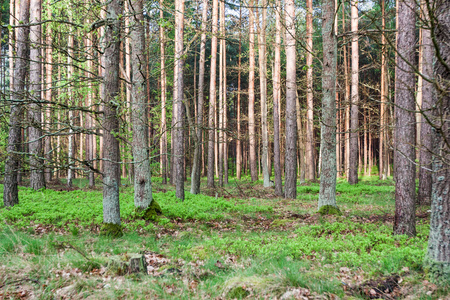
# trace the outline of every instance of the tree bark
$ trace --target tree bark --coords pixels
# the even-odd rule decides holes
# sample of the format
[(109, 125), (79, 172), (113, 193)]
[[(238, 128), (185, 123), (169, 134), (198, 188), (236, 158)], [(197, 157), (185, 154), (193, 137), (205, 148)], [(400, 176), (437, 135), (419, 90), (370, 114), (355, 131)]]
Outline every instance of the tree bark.
[(352, 48), (351, 62), (352, 62), (351, 92), (350, 133), (349, 165), (349, 170), (348, 181), (350, 184), (354, 184), (358, 183), (358, 158), (359, 154), (358, 141), (359, 131), (358, 133), (359, 121), (359, 114), (358, 110), (359, 100), (359, 57), (358, 34), (358, 1), (351, 1), (351, 20), (352, 42), (351, 44)]
[[(429, 122), (432, 115), (433, 101), (433, 84), (430, 80), (433, 76), (433, 62), (434, 58), (433, 43), (431, 37), (431, 31), (423, 26), (422, 31), (422, 73), (425, 78), (422, 79), (422, 102), (421, 113), (423, 114), (420, 129), (420, 150), (419, 163), (420, 167), (419, 172), (419, 183), (418, 202), (422, 205), (431, 205), (432, 180), (432, 153), (433, 141), (433, 136), (431, 124)], [(429, 20), (429, 16), (426, 2), (422, 2), (422, 6), (424, 17)]]
[(202, 21), (201, 28), (202, 32), (201, 37), (200, 51), (199, 70), (198, 95), (197, 112), (197, 127), (196, 129), (197, 141), (194, 152), (194, 157), (191, 178), (191, 188), (190, 192), (193, 194), (200, 194), (200, 184), (202, 149), (203, 117), (204, 95), (204, 85), (206, 46), (206, 32), (208, 5), (208, 0), (203, 0), (202, 17)]
[(382, 180), (386, 180), (387, 176), (388, 161), (387, 151), (388, 153), (387, 140), (387, 124), (388, 116), (387, 118), (388, 109), (387, 111), (388, 94), (387, 71), (387, 58), (386, 49), (385, 22), (385, 0), (381, 0), (382, 20), (382, 28), (381, 45), (382, 49), (381, 58), (381, 84), (380, 107), (380, 125), (379, 136), (380, 134), (379, 143), (379, 178)]
[(415, 75), (411, 66), (414, 65), (415, 43), (415, 1), (409, 0), (399, 0), (398, 5), (398, 24), (397, 47), (397, 62), (395, 86), (395, 150), (394, 154), (395, 174), (395, 197), (396, 203), (394, 223), (394, 234), (406, 234), (413, 237), (416, 233), (415, 224), (415, 166), (414, 162), (415, 158), (415, 118), (414, 114), (415, 106), (414, 88), (415, 84)]
[(280, 150), (280, 115), (279, 113), (280, 109), (279, 104), (281, 96), (281, 17), (281, 13), (282, 9), (280, 0), (276, 0), (276, 25), (275, 50), (275, 58), (273, 72), (273, 111), (274, 133), (274, 154), (275, 188), (275, 192), (278, 196), (282, 196), (282, 183), (281, 164), (280, 159), (281, 155)]
[(215, 118), (216, 110), (215, 112), (216, 100), (216, 79), (217, 57), (217, 38), (218, 28), (217, 24), (218, 20), (218, 0), (213, 0), (212, 17), (212, 29), (211, 52), (211, 58), (210, 81), (209, 111), (208, 114), (208, 151), (207, 174), (207, 186), (213, 189), (214, 185), (214, 174), (215, 156), (214, 158), (215, 150), (215, 127)]
[(120, 225), (120, 205), (119, 201), (120, 167), (119, 142), (116, 136), (119, 131), (119, 120), (117, 114), (117, 99), (119, 91), (119, 65), (120, 43), (120, 29), (121, 17), (123, 14), (123, 2), (119, 0), (112, 0), (106, 4), (106, 16), (111, 22), (106, 25), (104, 38), (105, 46), (104, 53), (102, 58), (104, 66), (102, 105), (104, 113), (103, 126), (103, 207), (103, 222), (106, 224), (113, 224)]
[[(27, 47), (29, 31), (27, 27), (19, 27), (17, 31), (16, 42), (16, 47), (17, 51), (13, 78), (13, 88), (10, 115), (10, 123), (8, 139), (7, 156), (5, 167), (5, 174), (3, 198), (5, 207), (13, 206), (19, 203), (18, 192), (18, 172), (21, 155), (19, 154), (21, 141), (21, 130), (22, 124), (21, 120), (23, 113), (23, 105), (22, 101), (25, 100), (25, 84), (27, 69), (28, 54)], [(19, 23), (24, 24), (29, 23), (30, 11), (30, 4), (29, 0), (22, 0), (20, 6)]]
[(176, 78), (175, 76), (177, 90), (176, 97), (174, 100), (175, 112), (174, 118), (175, 122), (175, 126), (174, 131), (175, 135), (174, 142), (174, 164), (176, 192), (176, 197), (181, 200), (184, 201), (184, 154), (184, 115), (183, 98), (184, 94), (183, 90), (184, 86), (183, 70), (183, 55), (184, 49), (183, 44), (184, 22), (184, 0), (176, 0), (175, 5), (175, 68), (177, 69)]
[(239, 10), (239, 45), (238, 68), (238, 80), (237, 103), (237, 129), (236, 152), (236, 178), (241, 180), (242, 164), (242, 153), (241, 130), (241, 66), (242, 44), (242, 36), (241, 32), (242, 22), (242, 8), (240, 5)]
[(258, 176), (256, 156), (256, 143), (255, 120), (255, 112), (254, 108), (255, 104), (254, 76), (255, 70), (255, 35), (254, 28), (255, 24), (254, 9), (254, 0), (250, 0), (249, 3), (249, 83), (248, 92), (249, 96), (248, 103), (248, 120), (249, 142), (249, 162), (250, 166), (251, 180), (254, 181), (258, 180)]
[[(161, 84), (161, 127), (160, 152), (160, 168), (162, 179), (162, 184), (167, 184), (168, 161), (167, 156), (167, 131), (166, 108), (166, 84), (165, 49), (165, 29), (163, 25), (164, 24), (160, 24), (160, 46), (161, 80), (160, 78)], [(160, 21), (162, 22), (164, 19), (163, 2), (165, 1), (160, 0)]]
[(134, 203), (136, 208), (143, 210), (149, 207), (152, 200), (152, 189), (149, 157), (150, 157), (148, 142), (149, 137), (148, 122), (148, 102), (146, 90), (146, 81), (143, 75), (145, 70), (146, 59), (145, 54), (145, 47), (144, 43), (145, 39), (144, 19), (143, 10), (143, 0), (130, 0), (129, 5), (131, 16), (130, 21), (131, 37), (131, 60), (132, 66), (131, 105), (132, 131), (133, 137), (132, 143), (133, 163), (135, 172), (134, 177)]
[(333, 0), (329, 0), (323, 5), (322, 22), (323, 44), (323, 66), (322, 83), (323, 97), (322, 102), (321, 147), (321, 164), (319, 200), (318, 205), (319, 209), (324, 206), (328, 205), (337, 207), (336, 200), (336, 106), (335, 102), (336, 86), (337, 43), (333, 23), (334, 23), (335, 3)]
[(435, 133), (433, 137), (433, 152), (432, 199), (428, 251), (425, 259), (425, 263), (429, 271), (437, 282), (449, 283), (450, 277), (450, 195), (449, 191), (450, 183), (450, 149), (449, 145), (450, 139), (450, 68), (448, 64), (450, 60), (450, 46), (448, 42), (450, 38), (449, 30), (450, 26), (450, 0), (437, 0), (433, 3), (432, 1), (426, 2), (429, 8), (435, 7), (434, 11), (430, 11), (434, 17), (430, 21), (432, 30), (431, 34), (435, 47), (437, 60), (434, 65), (435, 81), (435, 108), (433, 111), (433, 125)]
[(297, 163), (297, 133), (296, 110), (296, 57), (295, 40), (296, 36), (295, 27), (295, 5), (293, 0), (286, 0), (286, 14), (285, 18), (286, 22), (286, 90), (286, 132), (285, 177), (285, 198), (296, 199)]
[(306, 134), (306, 171), (306, 180), (315, 180), (314, 146), (314, 133), (313, 116), (314, 112), (313, 103), (313, 38), (313, 32), (312, 19), (313, 9), (312, 0), (307, 0), (306, 3), (307, 7), (306, 18), (306, 42), (307, 50), (306, 54), (307, 74), (306, 73), (307, 79), (307, 111)]
[[(51, 112), (52, 90), (53, 83), (52, 82), (53, 61), (52, 52), (52, 30), (51, 26), (47, 26), (47, 30), (46, 43), (45, 47), (46, 67), (45, 69), (46, 73), (46, 83), (45, 100), (49, 103), (47, 109), (46, 114), (46, 121), (45, 128), (48, 133), (51, 128), (51, 123), (52, 117)], [(52, 179), (53, 171), (53, 167), (51, 162), (52, 156), (52, 139), (50, 136), (46, 136), (44, 140), (44, 151), (45, 165), (44, 176), (45, 182), (50, 182)], [(52, 10), (49, 4), (47, 7), (48, 14), (47, 18), (51, 20), (52, 14)], [(47, 2), (50, 3), (50, 0)]]
[[(45, 187), (42, 136), (42, 121), (40, 104), (37, 104), (41, 101), (41, 97), (42, 83), (41, 85), (42, 73), (41, 36), (42, 34), (41, 25), (35, 25), (30, 27), (30, 93), (32, 100), (28, 107), (28, 115), (30, 123), (29, 132), (30, 169), (30, 187), (36, 190), (38, 190)], [(40, 23), (41, 19), (41, 0), (32, 0), (30, 3), (30, 23)]]

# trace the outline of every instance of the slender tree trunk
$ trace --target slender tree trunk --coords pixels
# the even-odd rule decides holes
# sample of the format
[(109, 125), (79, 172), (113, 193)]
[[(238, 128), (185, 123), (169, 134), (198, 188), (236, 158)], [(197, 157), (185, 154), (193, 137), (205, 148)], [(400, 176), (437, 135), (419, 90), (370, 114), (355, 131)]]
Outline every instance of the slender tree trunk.
[(323, 6), (322, 19), (323, 47), (323, 63), (322, 86), (323, 93), (322, 106), (321, 143), (321, 164), (319, 201), (318, 205), (319, 209), (324, 206), (337, 206), (336, 201), (336, 176), (337, 172), (336, 167), (336, 106), (335, 102), (336, 86), (337, 43), (333, 23), (334, 23), (335, 5), (334, 0), (328, 0)]
[(281, 168), (280, 155), (281, 157), (280, 148), (280, 124), (279, 111), (280, 109), (279, 104), (281, 96), (281, 26), (281, 11), (282, 9), (280, 0), (276, 0), (276, 6), (275, 10), (276, 18), (276, 25), (275, 50), (275, 58), (273, 70), (273, 111), (274, 133), (274, 154), (275, 188), (275, 192), (278, 196), (282, 196), (282, 179)]
[(358, 183), (358, 155), (359, 157), (358, 141), (359, 131), (358, 133), (359, 121), (359, 114), (358, 110), (359, 100), (359, 57), (358, 34), (358, 1), (351, 1), (351, 12), (352, 50), (351, 62), (352, 60), (351, 94), (350, 138), (349, 161), (349, 172), (348, 181), (350, 184), (354, 184)]
[(215, 121), (216, 91), (216, 78), (217, 56), (217, 40), (218, 28), (217, 24), (218, 20), (218, 0), (213, 0), (212, 17), (212, 29), (211, 52), (211, 59), (210, 82), (209, 111), (208, 114), (208, 152), (207, 175), (207, 186), (213, 189), (214, 185), (214, 181), (215, 149)]
[(307, 180), (315, 180), (314, 146), (314, 133), (313, 116), (314, 112), (313, 103), (313, 38), (313, 32), (312, 19), (313, 9), (312, 0), (307, 0), (306, 3), (307, 7), (306, 18), (306, 41), (307, 51), (306, 55), (307, 73), (307, 112), (306, 135), (306, 166), (307, 170), (306, 177)]
[(202, 139), (203, 129), (202, 131), (203, 123), (204, 89), (205, 61), (206, 51), (206, 32), (208, 5), (208, 0), (203, 0), (202, 17), (202, 22), (201, 29), (202, 31), (200, 49), (199, 74), (198, 92), (197, 115), (197, 130), (196, 128), (197, 141), (194, 152), (194, 158), (191, 177), (191, 188), (190, 192), (193, 194), (200, 194), (201, 157), (202, 159)]
[(399, 0), (398, 5), (398, 24), (397, 47), (397, 61), (395, 95), (396, 93), (395, 106), (395, 150), (394, 154), (395, 178), (395, 194), (396, 204), (394, 224), (394, 234), (406, 234), (413, 237), (416, 233), (415, 224), (415, 166), (414, 162), (415, 158), (415, 118), (414, 114), (415, 106), (414, 88), (415, 84), (415, 76), (412, 68), (410, 64), (414, 65), (415, 45), (415, 2), (411, 0)]
[[(437, 61), (434, 65), (434, 70), (436, 81), (435, 109), (433, 111), (433, 120), (434, 128), (439, 128), (433, 138), (433, 158), (432, 199), (428, 251), (424, 262), (436, 283), (448, 283), (450, 276), (450, 249), (449, 245), (450, 241), (450, 195), (449, 191), (450, 181), (450, 149), (449, 145), (450, 137), (450, 72), (448, 63), (450, 60), (449, 30), (450, 26), (450, 20), (448, 12), (450, 11), (450, 0), (436, 0), (434, 4), (432, 1), (428, 2), (429, 8), (434, 8), (433, 14), (435, 19), (430, 22), (433, 28), (432, 37), (438, 50)], [(427, 60), (431, 62), (431, 57), (426, 56)]]
[[(45, 100), (49, 103), (45, 114), (46, 116), (46, 121), (45, 128), (47, 132), (50, 132), (52, 120), (51, 112), (52, 90), (52, 73), (53, 69), (52, 44), (52, 30), (51, 26), (47, 26), (47, 32), (45, 50), (45, 60), (47, 64), (45, 68), (46, 74), (46, 83)], [(52, 175), (53, 173), (51, 159), (52, 161), (52, 139), (50, 136), (46, 136), (44, 140), (44, 148), (45, 168), (44, 172), (45, 176), (45, 182), (50, 182), (52, 179)], [(48, 16), (46, 17), (51, 20), (52, 14), (52, 10), (50, 4), (47, 7)], [(49, 4), (51, 0), (48, 0)]]
[(241, 130), (241, 74), (241, 66), (242, 44), (242, 36), (241, 32), (242, 18), (242, 8), (240, 5), (239, 10), (239, 44), (238, 67), (238, 80), (237, 103), (237, 129), (236, 152), (236, 175), (237, 179), (241, 179), (242, 165), (242, 153)]
[[(41, 25), (35, 25), (30, 28), (30, 92), (32, 99), (31, 103), (28, 106), (28, 112), (30, 124), (29, 131), (30, 168), (30, 187), (36, 190), (38, 190), (45, 187), (44, 174), (42, 135), (42, 121), (40, 104), (37, 103), (41, 101), (41, 93), (42, 87), (41, 83), (42, 73), (41, 36)], [(41, 19), (41, 0), (32, 0), (30, 3), (30, 23), (40, 23)]]
[(249, 95), (248, 104), (248, 120), (249, 142), (249, 153), (251, 180), (255, 182), (258, 178), (257, 164), (256, 157), (256, 143), (255, 120), (255, 109), (254, 111), (255, 101), (254, 77), (255, 69), (255, 29), (254, 4), (254, 0), (250, 0), (249, 3), (249, 84), (248, 91)]
[(184, 153), (184, 116), (183, 97), (184, 95), (183, 90), (184, 86), (183, 69), (183, 54), (184, 50), (183, 43), (184, 21), (184, 0), (176, 0), (175, 5), (175, 68), (178, 70), (175, 79), (177, 82), (176, 86), (177, 90), (176, 97), (174, 100), (174, 106), (176, 106), (174, 118), (175, 122), (175, 126), (174, 131), (175, 135), (174, 142), (174, 168), (175, 172), (174, 176), (176, 188), (176, 197), (179, 199), (184, 200)]
[(367, 176), (368, 174), (368, 137), (367, 118), (367, 109), (364, 109), (363, 107), (363, 114), (364, 128), (364, 132), (363, 136), (364, 140), (363, 152), (364, 150), (363, 157), (363, 170), (364, 176)]
[[(166, 108), (166, 87), (165, 52), (165, 39), (164, 26), (161, 24), (160, 27), (160, 45), (161, 67), (161, 124), (160, 155), (160, 168), (162, 179), (162, 184), (167, 184), (168, 161), (167, 156), (167, 131)], [(162, 24), (163, 19), (164, 21), (163, 1), (164, 0), (160, 0), (160, 20)]]
[[(68, 121), (69, 126), (68, 145), (68, 161), (67, 182), (67, 186), (71, 187), (73, 182), (74, 152), (74, 138), (73, 125), (74, 113), (72, 109), (69, 109), (68, 116), (69, 120)], [(73, 69), (73, 58), (74, 38), (73, 34), (69, 34), (68, 38), (68, 42), (67, 71), (67, 79), (70, 83), (74, 72)], [(68, 91), (68, 104), (70, 107), (74, 105), (73, 100), (72, 90), (69, 86)], [(71, 20), (71, 17), (68, 18)]]
[(381, 60), (381, 86), (380, 109), (380, 134), (379, 143), (379, 178), (384, 181), (387, 177), (387, 169), (389, 165), (388, 163), (387, 154), (388, 150), (387, 145), (387, 111), (387, 105), (388, 98), (387, 69), (386, 44), (385, 27), (385, 0), (381, 0), (382, 20), (382, 28), (381, 45), (382, 49)]
[(285, 18), (286, 22), (286, 99), (286, 147), (285, 170), (285, 198), (296, 199), (297, 163), (297, 133), (296, 110), (296, 58), (295, 39), (296, 35), (295, 28), (295, 4), (293, 0), (286, 0), (286, 14)]
[[(418, 196), (419, 204), (424, 205), (431, 205), (432, 179), (432, 157), (433, 137), (432, 128), (429, 122), (432, 115), (433, 101), (433, 83), (427, 80), (433, 77), (433, 66), (434, 54), (433, 43), (431, 37), (430, 29), (422, 28), (422, 74), (426, 77), (422, 82), (422, 95), (423, 99), (422, 103), (421, 112), (423, 114), (421, 126), (420, 139), (421, 139), (420, 144), (421, 144), (419, 160), (420, 167), (419, 172), (419, 189)], [(424, 17), (429, 21), (429, 16), (427, 7), (427, 3), (423, 2), (423, 7)]]
[(224, 45), (225, 15), (224, 11), (225, 9), (224, 1), (220, 1), (219, 9), (220, 13), (219, 22), (220, 22), (219, 33), (220, 37), (219, 54), (219, 94), (218, 129), (218, 156), (219, 186), (222, 187), (223, 185), (224, 169), (224, 111), (224, 52), (225, 43)]
[(131, 62), (133, 67), (131, 91), (130, 99), (131, 103), (132, 132), (133, 136), (132, 144), (133, 162), (135, 172), (134, 181), (134, 203), (136, 208), (141, 209), (147, 209), (152, 201), (152, 189), (150, 167), (148, 141), (149, 136), (148, 125), (148, 115), (147, 106), (148, 102), (146, 90), (146, 81), (143, 75), (144, 73), (146, 60), (145, 53), (145, 36), (143, 8), (144, 8), (143, 0), (130, 0), (129, 4), (131, 16), (130, 22), (131, 36), (131, 47), (132, 53)]
[[(89, 110), (94, 110), (94, 103), (93, 99), (94, 93), (92, 90), (92, 82), (93, 62), (94, 59), (93, 52), (92, 34), (90, 32), (86, 39), (86, 45), (88, 49), (88, 56), (86, 77), (88, 78), (88, 87), (87, 102)], [(91, 168), (95, 169), (96, 149), (96, 140), (95, 135), (90, 133), (86, 137), (86, 155), (87, 161)], [(91, 133), (94, 129), (94, 119), (89, 112), (86, 116), (86, 126)], [(88, 173), (88, 182), (89, 188), (93, 188), (95, 185), (95, 174), (93, 170), (89, 168)]]
[(119, 0), (112, 0), (106, 4), (107, 17), (113, 20), (105, 30), (104, 40), (105, 44), (104, 53), (102, 58), (104, 67), (102, 105), (104, 113), (103, 126), (103, 161), (103, 222), (106, 224), (113, 224), (120, 225), (120, 209), (119, 196), (120, 174), (120, 167), (119, 142), (115, 135), (119, 132), (119, 120), (117, 114), (117, 105), (115, 100), (119, 93), (119, 72), (120, 38), (120, 19), (123, 14), (123, 2)]
[[(19, 163), (21, 156), (19, 153), (21, 140), (21, 120), (23, 113), (23, 106), (22, 102), (25, 98), (25, 84), (27, 68), (27, 57), (28, 27), (19, 27), (17, 31), (16, 42), (17, 51), (13, 79), (12, 97), (10, 115), (10, 123), (8, 139), (7, 157), (5, 167), (4, 191), (3, 198), (5, 207), (13, 206), (19, 203), (18, 192), (18, 175)], [(30, 11), (29, 0), (22, 0), (20, 6), (19, 23), (24, 24), (29, 23)]]

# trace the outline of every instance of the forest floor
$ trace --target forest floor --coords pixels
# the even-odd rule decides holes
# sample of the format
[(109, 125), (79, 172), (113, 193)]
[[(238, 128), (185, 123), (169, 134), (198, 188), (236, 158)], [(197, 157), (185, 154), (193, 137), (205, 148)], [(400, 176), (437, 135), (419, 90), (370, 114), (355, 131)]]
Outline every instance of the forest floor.
[[(121, 189), (121, 213), (125, 236), (114, 239), (98, 235), (102, 220), (102, 193), (100, 189), (87, 190), (84, 180), (75, 181), (75, 187), (68, 192), (62, 183), (56, 181), (46, 190), (36, 191), (20, 186), (20, 204), (8, 210), (0, 203), (0, 299), (244, 299), (448, 299), (449, 287), (437, 286), (429, 282), (422, 263), (427, 247), (429, 224), (429, 207), (419, 207), (417, 211), (417, 237), (392, 236), (394, 205), (394, 186), (392, 180), (380, 181), (373, 177), (368, 177), (352, 187), (340, 179), (337, 189), (337, 201), (343, 216), (323, 216), (316, 214), (319, 189), (319, 183), (302, 184), (298, 186), (297, 200), (286, 200), (275, 196), (273, 188), (263, 188), (261, 180), (252, 184), (249, 179), (233, 180), (223, 188), (211, 190), (202, 189), (203, 195), (191, 195), (187, 192), (185, 202), (176, 201), (173, 186), (161, 184), (161, 178), (153, 178), (154, 198), (163, 209), (163, 214), (155, 223), (137, 219), (134, 210), (132, 188), (124, 183)], [(118, 259), (125, 261), (135, 253), (143, 254), (147, 264), (147, 272), (129, 274), (125, 268), (112, 262)]]

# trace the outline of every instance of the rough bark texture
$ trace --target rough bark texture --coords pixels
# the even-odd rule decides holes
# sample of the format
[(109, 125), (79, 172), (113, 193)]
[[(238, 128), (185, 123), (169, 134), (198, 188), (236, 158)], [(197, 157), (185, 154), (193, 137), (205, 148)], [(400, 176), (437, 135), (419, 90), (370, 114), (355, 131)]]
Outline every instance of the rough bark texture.
[[(422, 205), (427, 205), (431, 204), (432, 178), (432, 174), (431, 170), (433, 138), (432, 137), (432, 127), (430, 123), (431, 111), (433, 104), (433, 84), (430, 80), (433, 76), (433, 65), (434, 53), (430, 30), (426, 28), (422, 28), (422, 74), (426, 78), (422, 80), (422, 105), (421, 110), (423, 115), (421, 118), (422, 121), (420, 127), (420, 150), (419, 163), (420, 167), (419, 172), (419, 181), (418, 202)], [(423, 7), (425, 18), (428, 19), (427, 7), (424, 2)]]
[(412, 0), (399, 0), (398, 5), (398, 24), (397, 47), (397, 61), (395, 93), (395, 150), (394, 154), (395, 174), (395, 197), (396, 203), (394, 223), (394, 234), (405, 234), (412, 236), (416, 234), (415, 223), (415, 166), (414, 162), (415, 158), (415, 117), (414, 113), (415, 107), (415, 76), (412, 68), (410, 64), (414, 65), (415, 41), (415, 2)]
[(254, 111), (255, 101), (254, 76), (255, 72), (255, 39), (254, 24), (255, 20), (253, 8), (254, 4), (254, 0), (250, 0), (249, 3), (249, 82), (248, 93), (249, 97), (248, 102), (248, 124), (249, 144), (249, 148), (250, 172), (252, 181), (256, 181), (258, 177), (256, 154), (256, 144), (255, 121), (255, 109)]
[(379, 142), (379, 178), (384, 181), (387, 177), (387, 170), (388, 166), (387, 155), (388, 150), (387, 143), (387, 122), (388, 118), (387, 114), (388, 112), (387, 108), (388, 96), (387, 71), (386, 41), (386, 37), (384, 33), (386, 20), (385, 19), (385, 0), (381, 0), (382, 20), (382, 31), (381, 42), (382, 46), (381, 67), (381, 84), (380, 107), (380, 119)]
[[(241, 105), (240, 101), (241, 97), (241, 65), (242, 43), (241, 41), (242, 37), (241, 30), (239, 30), (239, 45), (238, 68), (238, 80), (237, 103), (237, 129), (236, 152), (236, 175), (237, 179), (241, 179), (242, 161), (242, 154), (241, 131)], [(242, 22), (241, 24), (242, 18), (242, 8), (240, 5), (239, 12), (239, 24), (241, 28)]]
[(174, 153), (174, 164), (176, 192), (176, 197), (179, 199), (184, 200), (184, 170), (185, 172), (184, 163), (184, 115), (183, 98), (184, 94), (183, 87), (184, 89), (183, 66), (183, 55), (184, 49), (183, 44), (184, 22), (184, 0), (176, 0), (175, 5), (176, 10), (175, 15), (175, 67), (177, 70), (177, 76), (173, 79), (177, 81), (176, 87), (177, 89), (176, 98), (174, 98), (174, 106), (176, 106), (174, 118), (175, 122)]
[[(68, 113), (69, 132), (68, 139), (68, 161), (67, 182), (67, 186), (70, 187), (72, 186), (73, 176), (73, 171), (74, 159), (73, 161), (74, 154), (74, 150), (73, 119), (73, 111), (71, 108)], [(73, 34), (69, 34), (68, 39), (68, 45), (67, 68), (67, 79), (70, 83), (73, 75), (73, 69), (74, 67), (72, 63), (74, 43), (74, 38)], [(72, 93), (72, 89), (68, 89), (68, 102), (69, 106), (74, 105), (73, 100)], [(71, 17), (68, 19), (71, 20)]]
[[(14, 80), (10, 114), (7, 156), (5, 168), (4, 190), (3, 197), (5, 207), (13, 206), (19, 203), (17, 177), (18, 175), (19, 163), (21, 156), (19, 153), (21, 140), (21, 121), (23, 113), (23, 102), (25, 98), (25, 84), (27, 69), (27, 59), (28, 27), (19, 27), (17, 31), (16, 42), (16, 47), (17, 51), (13, 78)], [(26, 25), (29, 21), (30, 12), (29, 9), (30, 0), (22, 0), (20, 7), (19, 22)]]
[(198, 92), (197, 115), (197, 119), (196, 136), (197, 141), (194, 152), (194, 156), (191, 177), (191, 188), (190, 192), (193, 194), (200, 194), (200, 187), (202, 147), (203, 120), (204, 92), (205, 59), (206, 53), (206, 32), (208, 4), (208, 0), (203, 0), (202, 17), (202, 22), (201, 29), (202, 31), (200, 49), (199, 74)]
[(320, 186), (318, 208), (325, 206), (336, 206), (336, 176), (337, 172), (336, 167), (336, 106), (335, 102), (336, 84), (337, 45), (336, 37), (333, 24), (334, 23), (335, 5), (334, 0), (328, 0), (323, 4), (322, 21), (323, 45), (323, 62), (322, 85), (323, 96), (322, 101), (321, 136), (321, 161)]
[(119, 71), (120, 37), (120, 17), (123, 13), (123, 2), (119, 0), (111, 0), (106, 7), (106, 16), (108, 20), (112, 20), (106, 25), (104, 38), (105, 44), (104, 54), (102, 58), (104, 66), (102, 105), (104, 113), (103, 126), (104, 129), (103, 134), (103, 216), (105, 224), (120, 224), (120, 205), (119, 200), (120, 168), (119, 163), (120, 159), (119, 152), (119, 142), (115, 135), (119, 132), (119, 120), (117, 114), (117, 99), (119, 91)]
[(280, 196), (282, 195), (282, 183), (281, 164), (280, 159), (281, 155), (280, 150), (280, 122), (279, 113), (280, 109), (279, 104), (281, 96), (281, 14), (281, 0), (276, 0), (276, 27), (275, 50), (275, 55), (273, 73), (273, 110), (274, 132), (274, 156), (275, 188), (275, 193)]
[(286, 7), (286, 60), (286, 132), (285, 175), (285, 198), (296, 199), (297, 166), (297, 133), (296, 110), (296, 60), (295, 37), (295, 5), (293, 0), (286, 0)]
[(307, 110), (306, 133), (306, 151), (305, 155), (306, 163), (306, 180), (315, 180), (314, 146), (314, 129), (313, 120), (314, 116), (313, 97), (313, 39), (312, 12), (313, 14), (312, 0), (307, 0), (306, 3), (307, 7), (306, 20), (306, 39), (307, 51), (306, 55), (307, 73)]
[(448, 42), (450, 38), (450, 0), (438, 0), (434, 3), (436, 8), (434, 14), (432, 37), (437, 47), (436, 55), (437, 60), (434, 66), (434, 70), (436, 79), (436, 99), (435, 108), (433, 112), (434, 118), (434, 129), (435, 133), (433, 143), (433, 151), (434, 155), (433, 160), (432, 199), (430, 227), (428, 250), (425, 263), (435, 280), (449, 284), (450, 280), (450, 177), (450, 67), (450, 46)]
[(217, 24), (218, 20), (218, 0), (213, 0), (212, 17), (212, 29), (211, 52), (211, 58), (210, 81), (209, 111), (208, 114), (208, 151), (207, 174), (207, 186), (211, 188), (214, 187), (214, 173), (215, 159), (214, 155), (215, 151), (215, 132), (214, 128), (215, 124), (215, 120), (216, 92), (216, 79), (217, 57), (217, 38), (218, 28)]
[(358, 1), (351, 1), (351, 14), (352, 48), (351, 59), (352, 65), (351, 88), (351, 105), (350, 128), (350, 138), (349, 161), (349, 168), (348, 181), (350, 184), (354, 184), (358, 183), (358, 158), (359, 154), (358, 141), (359, 114), (358, 110), (359, 94), (359, 57), (358, 34)]
[(224, 151), (225, 153), (224, 145), (225, 141), (224, 136), (224, 96), (224, 80), (225, 76), (224, 69), (225, 58), (224, 60), (225, 42), (224, 38), (225, 30), (225, 5), (223, 1), (220, 1), (219, 10), (219, 20), (220, 24), (219, 31), (220, 38), (219, 57), (219, 91), (218, 114), (218, 152), (219, 150), (218, 157), (219, 186), (223, 188), (224, 180)]
[(143, 0), (132, 0), (129, 5), (131, 16), (130, 24), (131, 28), (131, 51), (132, 73), (131, 104), (132, 123), (133, 131), (132, 149), (134, 164), (134, 203), (136, 208), (141, 209), (146, 209), (152, 201), (152, 189), (150, 167), (148, 141), (148, 118), (146, 84), (144, 75), (146, 59), (145, 54), (145, 44), (144, 46), (145, 37), (143, 7)]

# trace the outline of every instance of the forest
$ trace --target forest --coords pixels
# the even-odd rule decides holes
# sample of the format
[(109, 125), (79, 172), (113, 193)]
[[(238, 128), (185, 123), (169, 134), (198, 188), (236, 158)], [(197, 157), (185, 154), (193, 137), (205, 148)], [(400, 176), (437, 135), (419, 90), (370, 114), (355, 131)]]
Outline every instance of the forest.
[(1, 45), (0, 58), (0, 189), (4, 197), (0, 207), (0, 299), (424, 299), (448, 299), (450, 291), (450, 0), (237, 0), (106, 0), (0, 0)]

